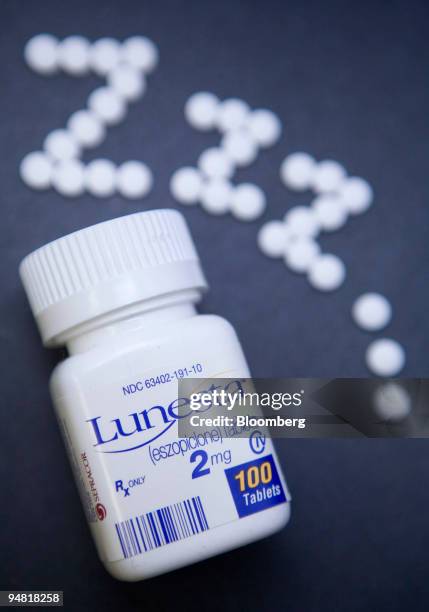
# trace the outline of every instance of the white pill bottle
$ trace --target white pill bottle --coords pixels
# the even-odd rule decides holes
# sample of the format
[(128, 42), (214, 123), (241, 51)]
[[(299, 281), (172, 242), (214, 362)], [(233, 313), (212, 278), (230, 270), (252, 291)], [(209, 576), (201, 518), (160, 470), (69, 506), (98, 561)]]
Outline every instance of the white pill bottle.
[(249, 376), (248, 367), (232, 325), (216, 315), (198, 315), (195, 307), (207, 285), (184, 217), (175, 210), (156, 210), (122, 217), (78, 231), (41, 247), (22, 260), (20, 274), (44, 343), (48, 347), (66, 345), (69, 355), (52, 373), (51, 390), (56, 412), (89, 525), (101, 559), (107, 570), (118, 579), (132, 581), (149, 578), (268, 536), (286, 525), (290, 514), (290, 497), (270, 440), (237, 438), (233, 428), (208, 428), (206, 434), (188, 438), (178, 438), (178, 381), (181, 377), (240, 378)]

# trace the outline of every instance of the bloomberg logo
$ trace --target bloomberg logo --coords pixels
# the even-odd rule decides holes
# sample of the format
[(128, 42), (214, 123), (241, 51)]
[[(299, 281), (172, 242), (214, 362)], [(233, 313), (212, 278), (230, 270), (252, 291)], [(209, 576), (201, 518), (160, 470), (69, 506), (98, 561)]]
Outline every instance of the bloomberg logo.
[[(108, 420), (100, 415), (87, 420), (95, 439), (94, 447), (100, 452), (107, 453), (121, 453), (133, 451), (149, 444), (164, 435), (179, 419), (187, 417), (194, 412), (189, 398), (176, 398), (166, 406), (160, 405), (154, 405), (149, 408), (120, 417)], [(237, 393), (243, 393), (243, 387), (239, 380), (230, 381), (223, 390)], [(210, 394), (223, 387), (213, 384), (206, 392)], [(209, 410), (213, 405), (208, 405), (205, 410)], [(189, 410), (185, 410), (188, 405)]]

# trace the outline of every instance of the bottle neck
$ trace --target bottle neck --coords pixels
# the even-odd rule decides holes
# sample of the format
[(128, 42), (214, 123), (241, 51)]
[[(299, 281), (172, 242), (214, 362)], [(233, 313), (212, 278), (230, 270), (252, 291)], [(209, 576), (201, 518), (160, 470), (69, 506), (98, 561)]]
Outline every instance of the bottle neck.
[(124, 307), (76, 327), (71, 330), (60, 339), (61, 343), (66, 345), (70, 355), (84, 352), (110, 344), (124, 341), (127, 337), (134, 342), (140, 339), (149, 339), (156, 335), (170, 323), (191, 317), (197, 314), (195, 306), (201, 296), (200, 292), (196, 290), (186, 290)]

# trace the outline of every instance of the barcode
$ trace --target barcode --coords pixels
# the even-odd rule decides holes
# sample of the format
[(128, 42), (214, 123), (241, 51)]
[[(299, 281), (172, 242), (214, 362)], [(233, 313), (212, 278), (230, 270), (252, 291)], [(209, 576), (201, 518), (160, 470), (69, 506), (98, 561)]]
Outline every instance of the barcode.
[(129, 558), (168, 544), (208, 530), (209, 527), (200, 497), (197, 496), (147, 513), (115, 524), (117, 534), (125, 558)]

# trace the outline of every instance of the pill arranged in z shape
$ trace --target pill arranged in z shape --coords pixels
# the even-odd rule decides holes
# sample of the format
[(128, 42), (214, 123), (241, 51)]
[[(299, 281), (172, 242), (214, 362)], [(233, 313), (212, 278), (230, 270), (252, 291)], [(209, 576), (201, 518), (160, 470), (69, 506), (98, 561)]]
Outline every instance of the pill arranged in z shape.
[(29, 67), (45, 76), (61, 70), (73, 76), (83, 76), (91, 70), (106, 78), (107, 85), (98, 88), (91, 93), (88, 100), (88, 108), (74, 112), (69, 118), (66, 129), (55, 129), (46, 136), (43, 147), (45, 152), (37, 151), (29, 154), (21, 161), (20, 172), (22, 180), (33, 189), (45, 189), (52, 187), (63, 196), (74, 197), (82, 194), (85, 189), (90, 193), (99, 197), (108, 197), (116, 191), (128, 199), (144, 198), (152, 187), (153, 179), (152, 171), (142, 162), (134, 161), (125, 162), (117, 168), (109, 159), (94, 160), (85, 166), (79, 159), (82, 148), (97, 147), (105, 137), (107, 126), (119, 123), (125, 116), (127, 104), (137, 99), (144, 93), (146, 85), (145, 76), (157, 66), (159, 54), (156, 45), (145, 36), (132, 36), (122, 43), (112, 38), (101, 38), (92, 43), (83, 36), (73, 35), (60, 40), (49, 34), (40, 34), (29, 40), (24, 49), (24, 57)]

